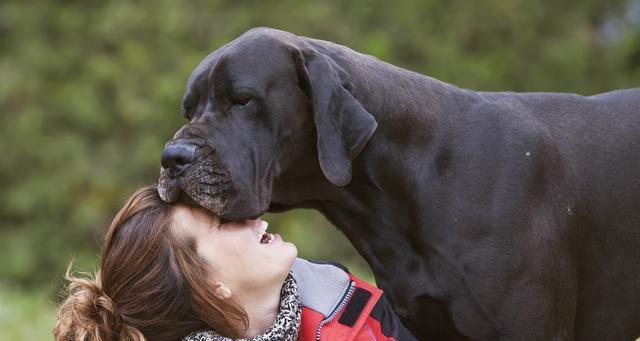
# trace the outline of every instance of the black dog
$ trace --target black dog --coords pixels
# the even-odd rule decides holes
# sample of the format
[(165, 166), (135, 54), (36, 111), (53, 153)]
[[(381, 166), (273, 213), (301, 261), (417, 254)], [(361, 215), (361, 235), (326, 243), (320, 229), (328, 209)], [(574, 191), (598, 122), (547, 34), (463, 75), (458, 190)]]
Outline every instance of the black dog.
[(165, 147), (159, 190), (165, 201), (175, 201), (183, 195), (228, 220), (255, 218), (267, 211), (280, 211), (298, 207), (316, 208), (341, 229), (372, 267), (378, 281), (410, 330), (423, 340), (481, 339), (486, 340), (629, 340), (640, 335), (640, 88), (586, 97), (571, 94), (473, 92), (394, 66), (333, 43), (301, 37), (273, 29), (253, 29), (208, 56), (191, 75), (183, 101), (183, 114), (189, 121)]

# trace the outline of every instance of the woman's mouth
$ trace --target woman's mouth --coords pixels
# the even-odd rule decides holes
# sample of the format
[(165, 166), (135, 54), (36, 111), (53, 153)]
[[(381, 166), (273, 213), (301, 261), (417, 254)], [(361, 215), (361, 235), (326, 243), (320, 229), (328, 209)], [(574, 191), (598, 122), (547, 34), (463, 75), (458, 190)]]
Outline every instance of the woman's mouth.
[(269, 233), (264, 233), (261, 238), (260, 241), (261, 244), (270, 244), (275, 238), (275, 236), (273, 234)]
[(260, 221), (260, 228), (258, 234), (258, 239), (260, 244), (270, 244), (275, 238), (274, 234), (268, 233), (266, 231), (268, 227), (268, 223), (265, 221)]

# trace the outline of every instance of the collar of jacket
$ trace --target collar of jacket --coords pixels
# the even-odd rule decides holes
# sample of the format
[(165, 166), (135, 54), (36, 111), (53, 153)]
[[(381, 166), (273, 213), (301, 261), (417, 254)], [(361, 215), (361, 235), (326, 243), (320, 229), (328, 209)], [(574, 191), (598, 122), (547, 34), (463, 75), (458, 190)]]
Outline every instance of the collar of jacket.
[(316, 263), (297, 258), (292, 269), (292, 274), (298, 285), (298, 289), (302, 306), (302, 321), (299, 336), (299, 341), (320, 340), (354, 340), (364, 327), (369, 315), (382, 295), (381, 290), (353, 276), (339, 265)]
[(330, 264), (314, 263), (297, 257), (292, 268), (292, 274), (298, 285), (298, 291), (300, 296), (301, 304), (305, 307), (312, 309), (321, 314), (327, 317), (338, 310), (340, 305), (347, 297), (352, 285), (349, 274), (337, 266)]

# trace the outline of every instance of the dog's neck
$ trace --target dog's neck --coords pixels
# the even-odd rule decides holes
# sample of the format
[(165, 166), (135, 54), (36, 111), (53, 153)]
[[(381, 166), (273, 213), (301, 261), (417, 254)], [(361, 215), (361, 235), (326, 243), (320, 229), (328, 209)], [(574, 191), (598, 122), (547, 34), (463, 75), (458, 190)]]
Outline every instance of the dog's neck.
[[(429, 211), (424, 209), (425, 203), (417, 200), (406, 200), (418, 193), (428, 193), (431, 180), (443, 160), (439, 159), (445, 147), (446, 125), (447, 119), (442, 117), (444, 112), (454, 112), (459, 103), (471, 103), (468, 98), (477, 94), (380, 61), (372, 57), (359, 54), (345, 47), (327, 42), (313, 41), (317, 48), (328, 55), (350, 75), (355, 75), (351, 80), (354, 90), (354, 95), (377, 120), (378, 128), (360, 155), (353, 162), (353, 175), (351, 183), (343, 187), (332, 186), (322, 175), (316, 161), (310, 160), (307, 164), (317, 169), (312, 177), (291, 182), (299, 185), (281, 192), (296, 193), (285, 206), (272, 205), (273, 212), (294, 207), (316, 208), (321, 212), (346, 235), (355, 247), (371, 266), (379, 283), (383, 288), (393, 282), (398, 265), (424, 271), (425, 265), (438, 249), (437, 245), (428, 246), (419, 244), (430, 239), (424, 235), (430, 220)], [(428, 291), (431, 296), (438, 296), (442, 288), (435, 281), (413, 286)], [(417, 159), (426, 168), (423, 174), (408, 174), (409, 164)], [(407, 307), (411, 302), (394, 302), (401, 307)], [(404, 250), (412, 250), (408, 259)], [(432, 276), (417, 276), (423, 280)]]
[(353, 88), (352, 93), (376, 119), (379, 125), (378, 133), (384, 133), (390, 127), (396, 126), (411, 127), (415, 128), (417, 132), (409, 132), (401, 135), (410, 136), (426, 135), (426, 131), (436, 129), (440, 118), (445, 113), (451, 112), (452, 108), (462, 103), (468, 103), (471, 97), (480, 98), (476, 92), (460, 88), (433, 78), (389, 64), (374, 57), (357, 52), (347, 47), (330, 42), (306, 38), (307, 42), (320, 52), (327, 55), (350, 75), (349, 80)]

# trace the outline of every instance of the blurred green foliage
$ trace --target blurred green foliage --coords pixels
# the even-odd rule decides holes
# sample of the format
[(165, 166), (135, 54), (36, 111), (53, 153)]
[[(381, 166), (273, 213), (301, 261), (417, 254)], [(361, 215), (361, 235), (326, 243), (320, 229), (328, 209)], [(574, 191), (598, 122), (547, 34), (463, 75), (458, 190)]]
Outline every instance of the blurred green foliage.
[[(138, 186), (156, 181), (162, 147), (184, 121), (179, 114), (179, 104), (188, 75), (204, 56), (253, 26), (269, 26), (300, 34), (337, 42), (392, 63), (460, 86), (479, 90), (558, 91), (588, 94), (619, 88), (637, 86), (640, 73), (640, 0), (528, 1), (524, 0), (328, 1), (244, 1), (202, 0), (196, 1), (162, 0), (152, 2), (126, 1), (49, 1), (5, 0), (0, 3), (0, 245), (0, 340), (41, 339), (51, 330), (52, 311), (65, 267), (73, 256), (84, 269), (92, 269), (96, 263), (99, 243), (108, 223), (125, 198)], [(368, 269), (344, 237), (315, 212), (296, 211), (267, 218), (285, 237), (295, 242), (302, 257), (340, 260), (371, 281)]]

